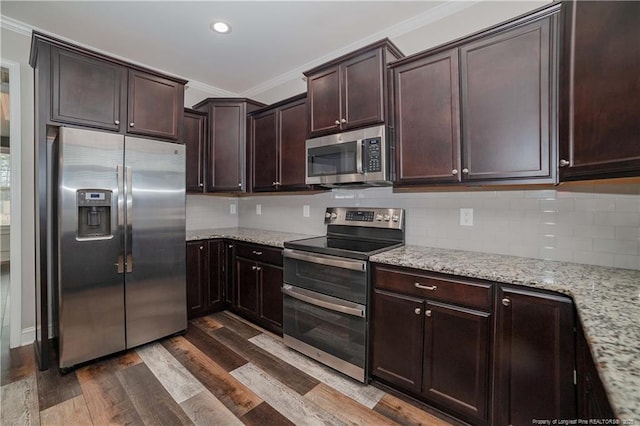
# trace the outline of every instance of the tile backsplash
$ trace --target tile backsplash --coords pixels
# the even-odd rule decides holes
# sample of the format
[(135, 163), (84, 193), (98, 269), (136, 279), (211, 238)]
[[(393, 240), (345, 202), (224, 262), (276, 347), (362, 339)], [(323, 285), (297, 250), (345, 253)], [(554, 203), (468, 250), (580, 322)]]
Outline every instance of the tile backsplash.
[[(326, 230), (322, 220), (327, 206), (386, 207), (398, 207), (406, 209), (406, 243), (408, 244), (530, 257), (633, 269), (640, 269), (640, 183), (561, 186), (554, 189), (510, 190), (493, 191), (485, 189), (448, 192), (393, 193), (391, 188), (381, 188), (337, 190), (311, 195), (256, 196), (235, 198), (189, 195), (187, 199), (187, 229), (237, 226), (318, 235), (324, 234)], [(473, 208), (473, 226), (460, 226), (460, 208)], [(232, 204), (237, 204), (237, 214), (230, 214)], [(309, 217), (303, 217), (303, 208), (309, 206)], [(256, 205), (260, 205), (261, 214), (257, 214)]]

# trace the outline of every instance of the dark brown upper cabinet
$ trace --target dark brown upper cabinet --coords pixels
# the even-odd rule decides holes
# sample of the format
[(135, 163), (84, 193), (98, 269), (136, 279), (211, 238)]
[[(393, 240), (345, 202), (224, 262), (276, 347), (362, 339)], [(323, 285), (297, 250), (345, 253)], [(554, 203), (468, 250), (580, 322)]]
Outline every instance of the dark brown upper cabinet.
[(46, 107), (45, 115), (47, 122), (57, 125), (66, 124), (146, 136), (179, 142), (183, 116), (184, 86), (186, 81), (163, 75), (125, 63), (38, 33), (34, 33), (31, 62), (35, 67), (36, 61), (41, 65), (50, 60), (50, 70), (45, 71), (38, 65), (39, 103)]
[(393, 72), (395, 109), (397, 186), (457, 183), (555, 183), (557, 179), (555, 166), (557, 139), (557, 74), (558, 16), (561, 5), (556, 4), (463, 39), (400, 60), (391, 65)]
[(127, 132), (130, 133), (151, 136), (174, 140), (178, 140), (183, 116), (184, 92), (184, 85), (178, 83), (165, 78), (135, 70), (129, 70), (128, 118), (127, 125)]
[(302, 94), (254, 112), (251, 116), (250, 122), (251, 134), (251, 152), (252, 190), (258, 192), (264, 191), (303, 190), (311, 188), (305, 182), (305, 163), (306, 159), (305, 144), (307, 131), (306, 120), (306, 95)]
[(244, 192), (249, 190), (247, 171), (247, 114), (266, 105), (246, 98), (207, 98), (193, 107), (193, 109), (207, 113), (208, 120), (207, 143), (205, 158), (205, 186), (206, 192)]
[(120, 130), (121, 111), (126, 110), (127, 82), (127, 72), (126, 68), (110, 62), (56, 47), (51, 47), (52, 73), (52, 98), (51, 121), (76, 124), (89, 127), (116, 131)]
[(201, 112), (185, 108), (184, 113), (182, 139), (186, 146), (186, 190), (189, 192), (195, 192), (200, 193), (204, 192), (204, 166), (207, 129), (207, 117), (206, 113)]
[(564, 28), (563, 39), (562, 96), (560, 130), (560, 181), (631, 176), (640, 175), (640, 88), (639, 84), (640, 56), (640, 26), (637, 21), (640, 14), (640, 2), (634, 1), (565, 1), (563, 5)]
[(384, 39), (308, 71), (303, 74), (307, 77), (308, 133), (310, 137), (323, 135), (385, 122), (388, 109), (387, 100), (387, 79), (386, 64), (403, 56), (399, 49), (387, 39)]

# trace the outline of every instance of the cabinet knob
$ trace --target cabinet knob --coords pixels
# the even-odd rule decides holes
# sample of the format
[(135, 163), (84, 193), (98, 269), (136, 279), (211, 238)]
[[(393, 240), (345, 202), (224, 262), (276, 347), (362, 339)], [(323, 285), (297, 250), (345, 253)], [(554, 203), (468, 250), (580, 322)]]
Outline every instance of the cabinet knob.
[(238, 187), (242, 187), (242, 183), (240, 183), (242, 182), (238, 183)]
[(252, 270), (256, 271), (260, 271), (262, 268), (258, 266), (252, 266)]
[(340, 121), (339, 120), (335, 120), (335, 124), (338, 125), (340, 124)]
[(134, 122), (131, 122), (130, 125), (130, 127), (134, 127)]
[(339, 121), (344, 124), (345, 123), (348, 121), (344, 118), (343, 118)]
[(421, 308), (416, 308), (415, 307), (414, 312), (416, 315), (420, 315), (421, 311)]
[(114, 124), (119, 125), (120, 123), (120, 121), (119, 120), (115, 120), (114, 123)]
[(204, 248), (204, 247), (202, 244), (199, 248), (199, 250), (203, 250)]
[(565, 167), (569, 165), (571, 163), (567, 160), (563, 159), (561, 159), (559, 163), (560, 167)]
[(453, 174), (451, 175), (456, 175), (458, 174), (458, 170), (457, 169), (453, 169), (451, 173)]
[(256, 255), (262, 255), (262, 251), (255, 251), (255, 249), (252, 253)]
[(199, 183), (199, 187), (203, 187), (205, 185), (203, 183)]
[(431, 317), (432, 315), (432, 311), (430, 310), (426, 310), (425, 312), (425, 316), (427, 317)]
[(233, 246), (234, 245), (230, 244), (229, 243), (228, 248), (232, 249), (230, 248), (233, 248)]
[(468, 168), (463, 168), (462, 171), (462, 173), (466, 174), (470, 173), (469, 172)]
[(505, 307), (509, 307), (511, 303), (510, 299), (506, 298), (504, 298), (502, 299), (502, 303)]

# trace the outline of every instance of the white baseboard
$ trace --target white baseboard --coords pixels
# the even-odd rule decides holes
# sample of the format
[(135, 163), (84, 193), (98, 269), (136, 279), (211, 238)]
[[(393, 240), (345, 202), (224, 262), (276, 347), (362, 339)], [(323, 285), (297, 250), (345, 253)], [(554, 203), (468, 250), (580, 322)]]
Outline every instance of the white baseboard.
[[(34, 326), (22, 329), (21, 334), (20, 346), (25, 346), (34, 343), (36, 336), (36, 328)], [(53, 325), (49, 325), (49, 338), (54, 337)]]

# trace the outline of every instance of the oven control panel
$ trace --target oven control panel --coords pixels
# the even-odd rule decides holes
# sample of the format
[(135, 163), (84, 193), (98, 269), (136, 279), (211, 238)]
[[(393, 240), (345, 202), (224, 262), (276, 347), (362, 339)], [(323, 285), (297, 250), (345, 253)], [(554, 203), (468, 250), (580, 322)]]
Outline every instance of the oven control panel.
[(360, 207), (356, 208), (334, 207), (326, 208), (325, 219), (325, 224), (332, 225), (355, 226), (361, 226), (381, 228), (404, 229), (404, 210), (396, 208), (373, 208)]

